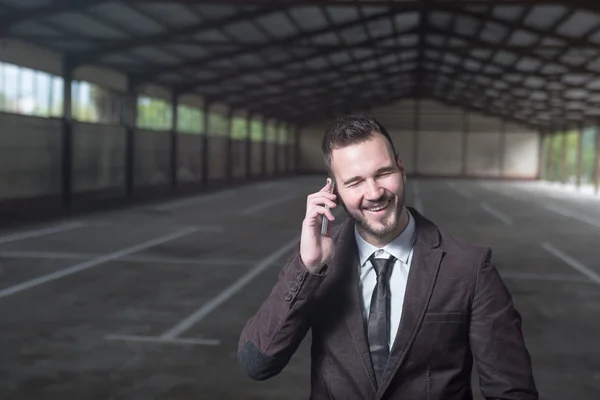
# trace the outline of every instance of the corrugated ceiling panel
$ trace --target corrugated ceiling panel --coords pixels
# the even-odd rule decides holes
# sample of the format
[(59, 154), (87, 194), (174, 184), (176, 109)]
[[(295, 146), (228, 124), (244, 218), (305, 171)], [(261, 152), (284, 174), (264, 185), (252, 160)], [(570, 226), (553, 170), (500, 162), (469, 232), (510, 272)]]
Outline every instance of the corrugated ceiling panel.
[(259, 18), (258, 17), (257, 21), (262, 27), (274, 37), (279, 39), (287, 37), (298, 34), (298, 32), (290, 22), (288, 18), (283, 13), (275, 12)]
[(177, 4), (175, 3), (171, 4), (164, 2), (166, 3), (148, 4), (139, 4), (135, 6), (152, 16), (164, 25), (169, 25), (175, 28), (179, 28), (191, 26), (199, 24), (202, 20), (195, 13), (191, 12), (189, 8), (181, 4)]
[(28, 1), (20, 0), (1, 0), (0, 4), (8, 5), (8, 6), (17, 8), (18, 9), (31, 9), (44, 6), (47, 6), (51, 4), (51, 0), (26, 0)]
[(115, 23), (131, 32), (142, 35), (146, 35), (157, 34), (165, 31), (165, 28), (151, 19), (133, 10), (129, 7), (120, 3), (112, 2), (108, 3), (102, 4), (96, 6), (91, 9), (92, 13)]
[(124, 39), (129, 38), (127, 34), (112, 28), (95, 18), (90, 18), (81, 13), (73, 13), (69, 12), (51, 16), (44, 18), (43, 21), (48, 21), (77, 33), (84, 37), (110, 39)]
[(10, 33), (17, 35), (37, 35), (45, 37), (64, 37), (67, 35), (58, 29), (52, 28), (33, 21), (24, 21), (10, 28)]
[(320, 8), (316, 7), (294, 7), (288, 12), (304, 30), (312, 31), (320, 29), (328, 26), (328, 22)]

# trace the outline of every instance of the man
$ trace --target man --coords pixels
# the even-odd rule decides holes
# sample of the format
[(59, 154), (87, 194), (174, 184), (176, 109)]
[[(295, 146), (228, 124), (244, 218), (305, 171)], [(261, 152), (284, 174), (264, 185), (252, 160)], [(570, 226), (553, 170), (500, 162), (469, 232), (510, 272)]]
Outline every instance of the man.
[[(326, 133), (323, 142), (325, 162), (330, 178), (321, 191), (309, 195), (299, 244), (285, 265), (272, 292), (243, 330), (239, 343), (238, 358), (243, 370), (253, 379), (262, 380), (275, 376), (284, 368), (310, 328), (312, 332), (311, 399), (343, 399), (472, 400), (471, 375), (474, 359), (483, 395), (488, 399), (538, 399), (530, 358), (523, 339), (520, 314), (515, 310), (509, 293), (491, 262), (491, 249), (472, 245), (444, 233), (414, 209), (405, 206), (406, 171), (385, 128), (375, 120), (359, 116), (347, 116), (336, 121)], [(335, 219), (331, 211), (340, 202), (350, 218), (321, 236), (321, 218)], [(336, 182), (336, 193), (328, 194), (331, 178)]]

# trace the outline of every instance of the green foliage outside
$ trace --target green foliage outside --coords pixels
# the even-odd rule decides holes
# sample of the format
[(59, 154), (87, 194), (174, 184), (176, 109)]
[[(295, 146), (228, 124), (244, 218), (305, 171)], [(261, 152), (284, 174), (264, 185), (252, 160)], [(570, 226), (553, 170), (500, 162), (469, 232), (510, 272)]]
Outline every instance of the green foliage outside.
[(276, 126), (274, 121), (269, 121), (269, 122), (266, 126), (266, 141), (270, 143), (274, 143), (277, 142), (277, 135)]
[(145, 97), (138, 97), (137, 123), (137, 127), (144, 129), (162, 130), (171, 131), (173, 123), (172, 108), (171, 104), (163, 100)]
[(262, 121), (258, 120), (252, 120), (251, 123), (251, 141), (259, 141), (257, 142), (263, 141), (263, 125)]
[(596, 128), (588, 128), (583, 131), (582, 142), (582, 171), (581, 178), (583, 184), (589, 183), (593, 183), (594, 179), (594, 167), (595, 155), (596, 135), (599, 134)]
[(209, 112), (208, 121), (208, 134), (212, 136), (217, 136), (224, 137), (228, 136), (228, 121), (226, 116), (213, 112)]
[[(579, 149), (578, 137), (579, 133), (575, 130), (565, 132), (560, 132), (544, 137), (544, 143), (543, 162), (544, 168), (542, 177), (547, 180), (561, 182), (563, 179), (563, 171), (562, 167), (563, 159), (563, 146), (566, 146), (565, 151), (565, 178), (566, 182), (575, 183), (577, 179), (577, 160)], [(581, 171), (581, 184), (593, 183), (595, 144), (595, 138), (598, 133), (595, 128), (588, 128), (583, 131), (582, 138)]]
[(235, 140), (245, 140), (247, 137), (247, 119), (244, 117), (235, 116), (237, 117), (233, 117), (231, 137)]
[(177, 112), (178, 112), (178, 125), (177, 129), (179, 132), (195, 134), (202, 134), (204, 126), (204, 113), (202, 109), (185, 105), (179, 104)]

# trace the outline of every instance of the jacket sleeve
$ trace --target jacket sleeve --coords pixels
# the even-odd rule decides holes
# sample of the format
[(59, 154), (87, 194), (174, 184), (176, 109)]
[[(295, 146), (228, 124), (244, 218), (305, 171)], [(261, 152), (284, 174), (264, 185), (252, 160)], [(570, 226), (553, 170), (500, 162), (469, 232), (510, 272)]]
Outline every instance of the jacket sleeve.
[(300, 259), (299, 243), (279, 274), (278, 279), (270, 294), (262, 304), (257, 312), (246, 324), (241, 333), (238, 345), (237, 360), (243, 371), (251, 378), (255, 380), (264, 380), (279, 374), (287, 364), (294, 353), (304, 338), (310, 326), (310, 315), (317, 290), (326, 277), (326, 273), (316, 274), (309, 273)]
[(481, 392), (487, 400), (535, 400), (539, 398), (533, 376), (531, 358), (524, 341), (521, 316), (514, 306), (512, 298), (508, 290), (491, 261), (491, 251), (488, 247), (484, 252), (477, 275), (473, 297), (470, 330), (470, 339), (471, 347), (479, 377)]

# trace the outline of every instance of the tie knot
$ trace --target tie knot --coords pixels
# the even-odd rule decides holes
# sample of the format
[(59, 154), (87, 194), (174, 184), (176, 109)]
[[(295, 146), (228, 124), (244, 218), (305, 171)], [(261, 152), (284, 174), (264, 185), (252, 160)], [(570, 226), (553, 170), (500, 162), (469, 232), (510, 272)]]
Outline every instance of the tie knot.
[(375, 270), (377, 277), (386, 277), (391, 270), (391, 268), (395, 261), (395, 259), (392, 255), (388, 258), (376, 258), (373, 256), (370, 258)]

